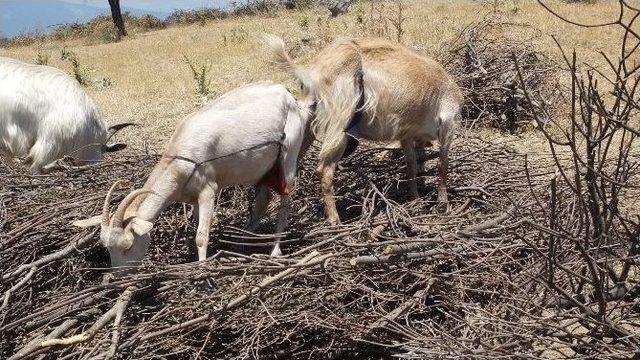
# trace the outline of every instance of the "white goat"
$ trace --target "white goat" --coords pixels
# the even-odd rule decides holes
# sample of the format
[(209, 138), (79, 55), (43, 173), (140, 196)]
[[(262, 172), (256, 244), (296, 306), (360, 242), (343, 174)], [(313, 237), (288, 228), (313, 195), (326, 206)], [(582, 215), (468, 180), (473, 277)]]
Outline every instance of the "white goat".
[(420, 55), (402, 45), (381, 39), (347, 39), (339, 40), (322, 50), (310, 64), (303, 66), (295, 64), (286, 52), (282, 38), (267, 34), (265, 41), (276, 63), (293, 74), (302, 84), (301, 107), (306, 108), (313, 118), (301, 155), (317, 135), (323, 141), (318, 169), (321, 176), (321, 185), (327, 219), (333, 224), (339, 221), (334, 199), (333, 180), (336, 164), (340, 158), (354, 148), (354, 139), (361, 138), (375, 141), (400, 142), (405, 153), (410, 196), (418, 197), (416, 181), (417, 169), (415, 146), (423, 147), (425, 143), (438, 140), (440, 144), (438, 199), (444, 203), (448, 202), (446, 187), (449, 149), (463, 101), (462, 93), (451, 77), (436, 61)]
[(120, 124), (107, 128), (93, 102), (77, 81), (58, 69), (46, 66), (29, 64), (10, 58), (0, 57), (0, 155), (11, 157), (24, 158), (33, 173), (46, 172), (49, 164), (65, 156), (73, 157), (77, 164), (88, 164), (101, 160), (103, 152), (110, 152), (124, 149), (124, 144), (105, 144), (116, 131), (131, 124)]
[[(83, 227), (101, 224), (101, 242), (109, 249), (112, 266), (137, 265), (146, 252), (150, 240), (149, 233), (155, 220), (164, 208), (176, 201), (197, 205), (198, 225), (196, 240), (199, 261), (205, 260), (212, 216), (214, 212), (215, 198), (222, 189), (229, 186), (258, 184), (255, 205), (249, 220), (249, 227), (253, 227), (265, 213), (271, 196), (269, 188), (276, 190), (281, 196), (276, 232), (281, 233), (287, 225), (290, 199), (289, 194), (294, 184), (298, 155), (304, 135), (305, 127), (295, 99), (282, 85), (261, 83), (248, 85), (231, 91), (185, 118), (176, 129), (160, 161), (154, 168), (142, 189), (135, 190), (124, 198), (113, 215), (109, 216), (110, 197), (116, 185), (111, 188), (105, 199), (102, 215), (74, 222), (74, 225)], [(277, 243), (271, 252), (274, 257), (281, 253)]]

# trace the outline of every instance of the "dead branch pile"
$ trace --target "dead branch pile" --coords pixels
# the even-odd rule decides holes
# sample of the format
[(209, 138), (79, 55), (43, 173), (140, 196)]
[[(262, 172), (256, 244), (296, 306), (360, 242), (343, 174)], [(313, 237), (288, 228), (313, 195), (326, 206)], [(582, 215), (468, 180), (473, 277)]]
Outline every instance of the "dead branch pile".
[[(165, 211), (157, 222), (147, 263), (137, 274), (109, 281), (102, 278), (109, 263), (107, 252), (98, 244), (96, 231), (72, 228), (69, 221), (98, 214), (105, 191), (115, 179), (127, 179), (133, 188), (140, 187), (156, 158), (148, 155), (106, 162), (95, 168), (33, 177), (1, 163), (0, 263), (2, 271), (0, 321), (0, 357), (10, 359), (35, 358), (154, 358), (305, 358), (458, 357), (488, 357), (518, 354), (525, 356), (616, 356), (638, 350), (638, 308), (630, 285), (613, 298), (606, 323), (582, 314), (594, 306), (591, 297), (575, 297), (575, 305), (545, 286), (549, 267), (545, 250), (548, 246), (532, 209), (536, 201), (548, 201), (547, 187), (554, 170), (546, 166), (525, 167), (525, 157), (505, 146), (472, 139), (460, 139), (453, 148), (451, 208), (444, 213), (435, 206), (435, 160), (427, 160), (420, 200), (407, 201), (403, 173), (394, 150), (364, 148), (342, 163), (338, 177), (339, 210), (346, 222), (336, 227), (324, 223), (311, 159), (305, 162), (296, 191), (292, 223), (282, 258), (265, 257), (271, 236), (242, 233), (250, 191), (239, 189), (227, 190), (219, 205), (219, 221), (211, 244), (215, 254), (206, 263), (192, 263), (188, 247), (196, 232), (185, 207), (176, 204)], [(563, 249), (563, 264), (580, 273), (583, 266), (575, 249)], [(614, 248), (585, 249), (593, 256), (614, 259), (624, 256)], [(261, 233), (272, 231), (273, 221), (265, 221)], [(120, 201), (126, 191), (121, 191), (113, 201)], [(587, 285), (581, 294), (591, 294)]]
[[(533, 125), (532, 110), (549, 110), (552, 103), (556, 108), (561, 98), (558, 82), (559, 66), (545, 55), (535, 49), (532, 39), (512, 39), (507, 36), (510, 27), (527, 25), (510, 23), (495, 14), (490, 14), (485, 18), (470, 25), (463, 31), (454, 43), (447, 46), (450, 50), (443, 60), (446, 68), (455, 78), (465, 96), (465, 106), (463, 110), (463, 117), (469, 128), (478, 125), (491, 126), (512, 133), (517, 133)], [(532, 92), (537, 94), (537, 100), (530, 103), (525, 98), (511, 57), (512, 53), (516, 55), (519, 61), (527, 88)]]

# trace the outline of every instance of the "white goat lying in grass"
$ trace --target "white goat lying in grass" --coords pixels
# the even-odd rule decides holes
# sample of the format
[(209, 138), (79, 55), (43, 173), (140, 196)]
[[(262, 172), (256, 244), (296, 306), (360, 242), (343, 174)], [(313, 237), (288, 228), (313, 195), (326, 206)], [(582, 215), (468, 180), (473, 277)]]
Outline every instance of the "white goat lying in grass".
[[(184, 119), (179, 125), (171, 138), (162, 158), (153, 170), (142, 189), (135, 190), (124, 198), (113, 215), (109, 217), (109, 204), (114, 185), (106, 196), (102, 215), (73, 223), (82, 227), (101, 224), (101, 241), (109, 250), (112, 266), (135, 266), (141, 261), (148, 247), (153, 223), (164, 208), (177, 201), (197, 205), (198, 225), (196, 240), (199, 261), (206, 260), (210, 228), (216, 197), (222, 189), (230, 186), (258, 184), (256, 202), (249, 221), (249, 227), (253, 227), (265, 213), (271, 196), (269, 187), (281, 195), (276, 232), (281, 233), (287, 226), (290, 200), (288, 196), (294, 184), (298, 155), (305, 132), (305, 120), (300, 115), (296, 101), (282, 85), (261, 83), (248, 85), (229, 92)], [(273, 257), (281, 254), (277, 243), (272, 252)]]
[(12, 157), (25, 158), (25, 162), (30, 165), (31, 172), (36, 174), (45, 172), (53, 168), (52, 164), (55, 160), (68, 156), (72, 157), (78, 165), (89, 164), (101, 160), (103, 152), (111, 152), (123, 149), (125, 144), (106, 144), (110, 137), (117, 131), (131, 124), (120, 124), (107, 128), (106, 123), (102, 120), (94, 103), (77, 81), (62, 71), (52, 67), (30, 64), (9, 58), (0, 57), (0, 155)]

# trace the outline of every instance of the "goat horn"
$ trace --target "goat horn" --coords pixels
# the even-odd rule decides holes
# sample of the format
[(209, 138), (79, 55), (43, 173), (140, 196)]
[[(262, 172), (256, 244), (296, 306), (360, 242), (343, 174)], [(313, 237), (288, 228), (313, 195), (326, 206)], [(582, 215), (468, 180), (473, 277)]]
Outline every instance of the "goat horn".
[(107, 130), (108, 133), (106, 142), (107, 142), (119, 131), (127, 127), (131, 126), (135, 126), (138, 124), (134, 123), (119, 123), (121, 124), (116, 124), (112, 126), (110, 126)]
[(144, 194), (153, 193), (153, 191), (145, 189), (139, 189), (132, 192), (126, 196), (118, 206), (114, 214), (112, 219), (111, 226), (115, 228), (121, 228), (124, 218), (125, 212), (129, 205), (134, 201), (137, 196)]
[(109, 211), (109, 207), (112, 194), (114, 192), (118, 185), (124, 182), (123, 180), (117, 180), (110, 188), (105, 198), (103, 207), (102, 212), (102, 225), (106, 227), (110, 226), (109, 225), (110, 220)]

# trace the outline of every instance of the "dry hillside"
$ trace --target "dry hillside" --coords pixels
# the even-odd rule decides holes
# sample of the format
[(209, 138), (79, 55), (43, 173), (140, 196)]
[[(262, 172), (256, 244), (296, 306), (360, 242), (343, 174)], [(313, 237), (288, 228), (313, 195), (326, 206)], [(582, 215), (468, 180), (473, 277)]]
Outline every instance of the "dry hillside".
[[(301, 63), (311, 57), (322, 46), (336, 37), (363, 36), (381, 36), (396, 40), (397, 32), (391, 21), (382, 18), (394, 18), (397, 14), (396, 4), (363, 1), (356, 4), (349, 14), (331, 19), (327, 10), (321, 9), (294, 11), (281, 10), (262, 16), (240, 16), (188, 26), (176, 26), (160, 30), (137, 34), (117, 43), (86, 45), (84, 40), (48, 41), (28, 46), (0, 50), (0, 54), (33, 62), (39, 53), (48, 55), (50, 65), (71, 71), (69, 63), (60, 60), (61, 49), (68, 48), (75, 52), (93, 84), (87, 88), (109, 123), (134, 122), (142, 125), (135, 133), (130, 130), (124, 139), (136, 148), (148, 147), (160, 151), (180, 119), (195, 109), (198, 97), (195, 93), (196, 84), (185, 60), (185, 55), (196, 65), (210, 63), (210, 87), (214, 96), (251, 81), (270, 80), (286, 83), (292, 89), (296, 88), (285, 74), (271, 68), (261, 52), (258, 37), (265, 32), (283, 36), (293, 54)], [(598, 51), (613, 54), (618, 50), (609, 39), (620, 37), (620, 32), (616, 28), (581, 29), (556, 19), (533, 1), (501, 1), (496, 8), (493, 1), (458, 1), (452, 2), (418, 0), (405, 2), (403, 42), (435, 58), (442, 58), (450, 49), (450, 45), (468, 25), (497, 10), (513, 24), (507, 35), (515, 39), (531, 39), (538, 50), (556, 59), (559, 53), (550, 36), (555, 34), (562, 44), (578, 50), (581, 60), (601, 66), (605, 65)], [(560, 12), (585, 23), (594, 23), (617, 16), (616, 3), (609, 1), (600, 1), (592, 4), (557, 2), (552, 3)], [(103, 79), (111, 83), (107, 88), (101, 86)]]

